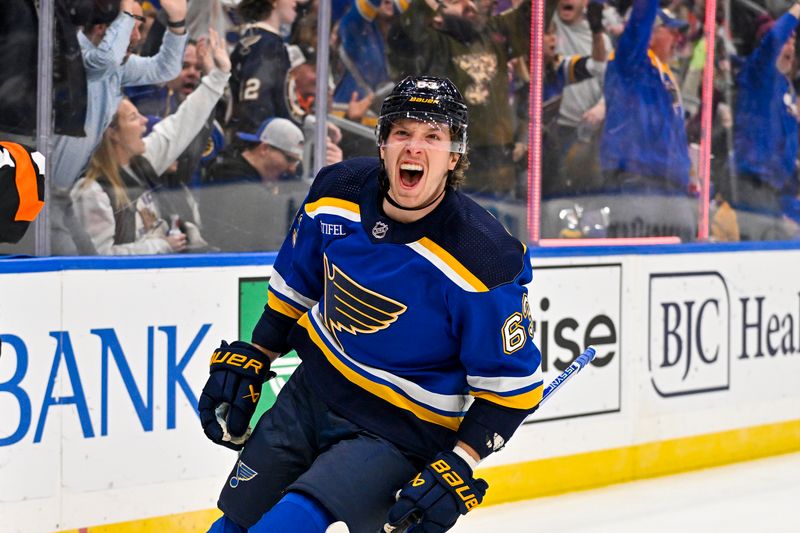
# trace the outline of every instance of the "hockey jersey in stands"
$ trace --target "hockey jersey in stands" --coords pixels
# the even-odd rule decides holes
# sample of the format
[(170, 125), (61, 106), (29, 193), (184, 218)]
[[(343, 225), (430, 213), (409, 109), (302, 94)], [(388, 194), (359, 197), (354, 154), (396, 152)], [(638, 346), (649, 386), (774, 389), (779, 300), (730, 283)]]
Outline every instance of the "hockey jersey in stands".
[(484, 456), (501, 447), (538, 403), (542, 395), (541, 356), (532, 339), (533, 330), (526, 287), (532, 276), (529, 252), (491, 216), (466, 196), (449, 188), (440, 204), (421, 220), (407, 224), (395, 222), (382, 212), (378, 178), (381, 168), (377, 158), (359, 158), (328, 167), (320, 171), (276, 259), (264, 313), (253, 333), (253, 341), (278, 352), (296, 348), (316, 389), (333, 410), (399, 446), (402, 450), (426, 457), (453, 446), (459, 438)]
[(255, 133), (265, 119), (275, 117), (290, 118), (285, 96), (285, 88), (286, 76), (290, 66), (289, 56), (282, 38), (261, 23), (255, 23), (245, 30), (231, 55), (232, 68), (230, 84), (233, 101), (234, 114), (231, 118), (231, 128), (239, 132)]

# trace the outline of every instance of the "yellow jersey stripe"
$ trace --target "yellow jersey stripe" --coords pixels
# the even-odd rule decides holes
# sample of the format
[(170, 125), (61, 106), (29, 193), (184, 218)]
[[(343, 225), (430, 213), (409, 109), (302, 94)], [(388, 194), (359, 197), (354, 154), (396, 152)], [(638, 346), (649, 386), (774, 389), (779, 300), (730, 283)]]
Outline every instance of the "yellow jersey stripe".
[(498, 405), (516, 409), (531, 409), (537, 405), (541, 401), (543, 393), (543, 388), (540, 384), (540, 386), (530, 391), (523, 394), (512, 396), (503, 396), (486, 391), (471, 391), (470, 394), (478, 398), (481, 398)]
[(352, 369), (340, 360), (327, 346), (311, 323), (306, 313), (298, 320), (298, 325), (306, 329), (311, 339), (323, 353), (330, 364), (334, 366), (345, 378), (363, 389), (396, 406), (412, 413), (419, 419), (445, 427), (451, 430), (456, 431), (460, 425), (462, 419), (458, 417), (449, 417), (441, 415), (425, 408), (413, 402), (389, 387), (372, 381)]
[(326, 212), (336, 214), (341, 214), (347, 218), (351, 218), (355, 214), (360, 221), (360, 208), (357, 203), (336, 198), (328, 197), (323, 197), (316, 201), (306, 204), (305, 209), (306, 213), (313, 218), (319, 212)]
[(476, 292), (485, 292), (489, 290), (488, 287), (473, 274), (448, 252), (436, 243), (426, 237), (424, 237), (415, 242), (444, 263), (462, 280)]
[(301, 310), (281, 300), (272, 294), (270, 298), (269, 295), (267, 305), (273, 310), (283, 315), (288, 316), (296, 320), (305, 313)]

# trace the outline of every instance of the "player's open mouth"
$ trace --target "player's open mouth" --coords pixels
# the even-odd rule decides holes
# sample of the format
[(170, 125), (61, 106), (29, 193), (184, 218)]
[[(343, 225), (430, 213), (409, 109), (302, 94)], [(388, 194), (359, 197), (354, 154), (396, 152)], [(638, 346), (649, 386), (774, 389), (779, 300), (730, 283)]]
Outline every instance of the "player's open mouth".
[(400, 183), (403, 187), (412, 188), (419, 183), (424, 174), (424, 169), (422, 165), (410, 163), (403, 163), (400, 165), (399, 178)]

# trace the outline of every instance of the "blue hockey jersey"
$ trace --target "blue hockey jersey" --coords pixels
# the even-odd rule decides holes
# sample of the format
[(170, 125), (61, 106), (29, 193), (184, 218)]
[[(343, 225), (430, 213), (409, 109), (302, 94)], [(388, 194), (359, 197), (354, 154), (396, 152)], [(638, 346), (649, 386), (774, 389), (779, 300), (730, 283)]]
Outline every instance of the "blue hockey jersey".
[(604, 89), (607, 111), (600, 149), (601, 168), (605, 171), (621, 171), (652, 177), (665, 177), (665, 187), (686, 192), (689, 183), (690, 163), (679, 84), (668, 65), (661, 62), (648, 47), (659, 6), (658, 0), (634, 0), (630, 17), (614, 51), (608, 59)]
[(792, 35), (799, 22), (792, 14), (787, 12), (777, 20), (775, 24), (763, 38), (754, 52), (746, 59), (736, 81), (739, 91), (735, 110), (734, 123), (740, 126), (734, 129), (734, 144), (737, 168), (740, 174), (751, 174), (761, 181), (768, 183), (777, 191), (795, 192), (794, 179), (798, 146), (797, 97), (786, 76), (778, 71), (776, 62), (784, 44)]
[(532, 278), (529, 251), (512, 236), (492, 216), (462, 193), (448, 189), (440, 205), (421, 220), (407, 224), (395, 222), (382, 212), (378, 178), (381, 168), (376, 158), (358, 158), (324, 168), (317, 177), (276, 259), (264, 312), (253, 333), (253, 342), (280, 353), (295, 347), (317, 391), (334, 411), (399, 446), (402, 450), (428, 457), (463, 440), (484, 456), (501, 447), (542, 398), (541, 354), (532, 339), (533, 330), (526, 286)]

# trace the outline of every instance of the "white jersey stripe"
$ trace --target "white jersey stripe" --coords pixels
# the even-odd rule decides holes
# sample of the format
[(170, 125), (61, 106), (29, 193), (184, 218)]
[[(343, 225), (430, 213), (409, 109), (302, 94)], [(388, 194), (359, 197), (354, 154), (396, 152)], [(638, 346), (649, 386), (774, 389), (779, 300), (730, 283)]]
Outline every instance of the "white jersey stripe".
[(305, 213), (313, 219), (320, 214), (324, 214), (335, 215), (356, 222), (360, 222), (361, 220), (360, 214), (347, 209), (342, 208), (330, 205), (321, 205)]
[(296, 303), (298, 308), (304, 309), (308, 309), (315, 305), (316, 301), (303, 295), (288, 285), (277, 270), (273, 268), (272, 274), (269, 280), (270, 289), (276, 292), (290, 300)]
[(517, 377), (495, 377), (475, 376), (467, 375), (467, 381), (470, 386), (477, 389), (490, 391), (500, 393), (510, 392), (532, 386), (543, 381), (543, 377), (540, 366), (536, 370), (532, 375)]
[(380, 369), (359, 363), (343, 352), (324, 325), (324, 321), (319, 312), (319, 306), (317, 303), (311, 311), (310, 315), (314, 322), (320, 334), (325, 340), (332, 352), (339, 358), (359, 368), (362, 375), (372, 375), (394, 385), (400, 389), (416, 402), (421, 405), (453, 413), (459, 413), (468, 409), (474, 398), (468, 395), (450, 395), (435, 393), (427, 390), (417, 384)]
[(419, 243), (418, 242), (414, 242), (405, 244), (410, 248), (426, 259), (444, 274), (452, 281), (461, 288), (470, 292), (480, 292), (441, 259)]

